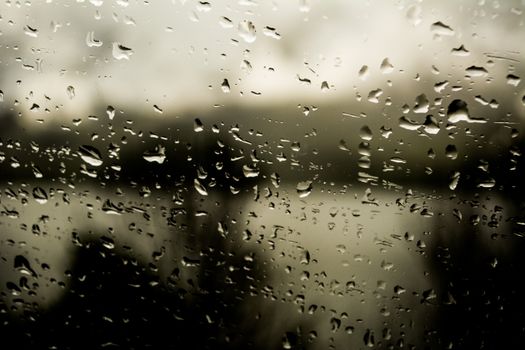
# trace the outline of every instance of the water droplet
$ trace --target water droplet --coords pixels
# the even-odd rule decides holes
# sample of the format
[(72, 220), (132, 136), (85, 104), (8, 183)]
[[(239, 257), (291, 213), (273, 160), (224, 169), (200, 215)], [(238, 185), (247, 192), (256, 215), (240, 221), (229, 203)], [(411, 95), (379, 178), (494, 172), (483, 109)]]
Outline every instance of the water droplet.
[(106, 114), (107, 114), (109, 119), (112, 120), (113, 120), (113, 119), (115, 115), (115, 110), (113, 106), (109, 105), (110, 106), (107, 106), (106, 110)]
[(449, 186), (450, 190), (455, 190), (457, 187), (460, 177), (460, 172), (456, 171), (451, 175), (450, 180)]
[(416, 26), (420, 24), (422, 20), (422, 10), (420, 5), (413, 5), (408, 8), (406, 15), (407, 20), (413, 25)]
[(45, 190), (40, 187), (35, 187), (32, 192), (33, 194), (34, 199), (38, 202), (36, 203), (45, 204), (48, 200), (48, 196)]
[(471, 66), (466, 69), (467, 76), (472, 77), (483, 77), (487, 75), (488, 73), (488, 72), (484, 67), (476, 66)]
[(98, 167), (99, 166), (103, 163), (102, 158), (100, 151), (96, 148), (92, 146), (88, 145), (83, 145), (79, 147), (78, 154), (83, 161), (92, 166)]
[(379, 99), (378, 98), (383, 94), (383, 90), (381, 89), (376, 89), (371, 91), (370, 90), (368, 97), (368, 101), (374, 103), (379, 103)]
[(149, 150), (143, 153), (143, 159), (149, 162), (155, 162), (159, 164), (161, 164), (165, 161), (166, 157), (165, 153), (165, 149), (166, 148), (161, 145), (157, 145), (153, 150)]
[(234, 26), (232, 21), (227, 17), (221, 17), (219, 21), (219, 24), (224, 28), (229, 29), (227, 28), (232, 28)]
[(28, 276), (37, 277), (36, 273), (32, 268), (29, 262), (25, 257), (21, 255), (17, 255), (14, 259), (14, 268), (20, 273)]
[(103, 42), (96, 39), (95, 39), (93, 30), (92, 32), (88, 32), (86, 36), (86, 45), (89, 47), (101, 47), (103, 44)]
[(358, 75), (361, 80), (366, 80), (369, 74), (369, 69), (367, 65), (363, 65), (358, 72)]
[(131, 55), (133, 54), (133, 50), (117, 42), (113, 42), (112, 51), (113, 57), (118, 60), (123, 60), (121, 59), (129, 60)]
[(373, 347), (375, 346), (375, 342), (374, 333), (369, 329), (367, 329), (363, 338), (363, 339), (365, 346), (369, 347)]
[(194, 131), (197, 132), (201, 132), (205, 129), (204, 128), (203, 124), (199, 118), (196, 118), (194, 121)]
[(203, 196), (207, 196), (208, 194), (208, 193), (205, 187), (201, 183), (198, 179), (199, 178), (195, 178), (194, 181), (194, 186), (198, 193), (202, 195)]
[(70, 98), (68, 99), (73, 99), (75, 96), (75, 88), (71, 85), (67, 87), (66, 91), (67, 95)]
[(448, 122), (454, 124), (463, 121), (470, 123), (484, 123), (488, 122), (484, 119), (475, 119), (471, 118), (468, 109), (467, 103), (462, 100), (457, 99), (452, 101), (449, 105), (447, 109), (447, 114)]
[(156, 104), (154, 105), (153, 106), (154, 111), (160, 114), (163, 114), (163, 110), (157, 105)]
[(308, 250), (304, 249), (302, 249), (299, 261), (300, 264), (308, 265), (310, 262), (310, 254)]
[(310, 181), (306, 181), (302, 182), (299, 182), (296, 187), (296, 190), (300, 198), (304, 198), (308, 196), (312, 191), (313, 187), (312, 186), (312, 182)]
[(462, 45), (457, 48), (453, 48), (451, 51), (452, 54), (456, 56), (460, 56), (462, 57), (469, 56), (470, 54), (470, 52), (463, 46), (465, 45)]
[(372, 140), (373, 136), (371, 129), (367, 126), (365, 124), (360, 130), (359, 135), (362, 140), (368, 141)]
[(519, 85), (521, 80), (520, 77), (513, 74), (510, 74), (506, 76), (507, 84), (514, 86), (516, 86), (515, 87)]
[(446, 157), (453, 160), (457, 159), (458, 155), (457, 147), (454, 145), (451, 144), (446, 146), (445, 153)]
[(230, 91), (230, 87), (229, 83), (227, 79), (224, 79), (221, 85), (221, 88), (224, 93), (229, 93)]
[(321, 91), (323, 92), (327, 92), (329, 90), (329, 86), (327, 81), (323, 81), (321, 84)]
[(394, 68), (392, 64), (390, 63), (389, 58), (384, 58), (380, 66), (380, 69), (383, 74), (388, 74), (392, 72)]
[(24, 28), (24, 33), (29, 36), (34, 38), (38, 37), (38, 30), (35, 28), (31, 27), (28, 25), (27, 24)]
[(247, 165), (244, 165), (243, 168), (243, 173), (246, 178), (251, 178), (259, 176), (259, 170), (251, 167)]
[(254, 24), (250, 21), (244, 20), (239, 23), (238, 28), (238, 33), (241, 38), (246, 42), (249, 43), (253, 43), (256, 39), (256, 30)]
[(432, 24), (431, 25), (431, 30), (435, 35), (448, 36), (453, 36), (454, 34), (454, 30), (449, 26), (439, 21)]
[(426, 96), (425, 94), (421, 94), (417, 96), (415, 100), (414, 113), (427, 113), (429, 109), (429, 101)]

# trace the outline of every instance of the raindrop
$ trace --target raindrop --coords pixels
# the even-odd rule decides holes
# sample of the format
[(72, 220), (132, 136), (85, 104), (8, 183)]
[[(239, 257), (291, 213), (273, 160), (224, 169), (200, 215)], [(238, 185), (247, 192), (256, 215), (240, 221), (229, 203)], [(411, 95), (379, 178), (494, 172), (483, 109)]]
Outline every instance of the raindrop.
[(416, 26), (421, 23), (422, 19), (422, 10), (420, 5), (413, 5), (408, 8), (406, 15), (407, 20), (413, 25)]
[(414, 113), (427, 113), (429, 109), (429, 101), (426, 96), (425, 94), (421, 94), (416, 97), (414, 109)]
[(383, 90), (381, 89), (376, 89), (371, 91), (370, 90), (368, 97), (368, 101), (374, 103), (379, 103), (379, 99), (378, 98), (383, 94)]
[(368, 141), (372, 140), (373, 136), (371, 129), (367, 126), (365, 124), (360, 130), (359, 135), (362, 140)]
[(449, 26), (439, 21), (432, 24), (431, 25), (431, 30), (433, 34), (444, 36), (453, 36), (454, 34), (454, 30)]
[(165, 160), (166, 158), (165, 153), (165, 149), (166, 148), (161, 145), (157, 145), (153, 150), (149, 150), (143, 153), (143, 159), (149, 162), (155, 162), (159, 164), (162, 164)]
[(370, 347), (374, 347), (375, 343), (374, 334), (370, 329), (367, 329), (363, 338), (363, 339), (365, 346)]
[(35, 28), (31, 27), (28, 25), (26, 25), (24, 29), (24, 33), (29, 36), (34, 38), (38, 37), (38, 30)]
[(366, 80), (369, 74), (369, 69), (367, 65), (363, 65), (358, 72), (358, 75), (361, 80)]
[(450, 178), (449, 186), (450, 190), (455, 190), (457, 187), (460, 177), (460, 172), (456, 171), (455, 171)]
[(109, 119), (112, 120), (114, 119), (115, 114), (115, 110), (113, 106), (109, 105), (110, 106), (107, 106), (106, 110), (106, 114), (107, 114)]
[(21, 255), (17, 255), (14, 259), (14, 268), (19, 272), (22, 274), (30, 276), (37, 277), (36, 273), (32, 268), (29, 262), (25, 257)]
[(456, 146), (451, 144), (446, 146), (445, 153), (446, 157), (453, 160), (457, 159), (458, 155), (458, 152)]
[(259, 170), (251, 167), (247, 165), (244, 165), (243, 168), (243, 173), (246, 178), (251, 178), (259, 176)]
[(198, 179), (199, 178), (195, 178), (194, 181), (194, 186), (198, 193), (202, 195), (203, 196), (207, 196), (208, 194), (208, 193), (205, 187), (201, 183)]
[(468, 109), (467, 103), (462, 100), (457, 99), (452, 101), (449, 105), (447, 109), (447, 114), (448, 122), (454, 124), (463, 121), (470, 123), (486, 123), (486, 119), (474, 119), (470, 117)]
[(133, 54), (133, 50), (130, 48), (124, 46), (117, 42), (113, 42), (112, 50), (112, 54), (115, 59), (119, 60), (126, 59), (124, 60), (129, 60), (131, 55)]
[(327, 92), (329, 90), (329, 86), (327, 81), (323, 81), (321, 84), (321, 91), (323, 92)]
[(78, 154), (83, 161), (92, 166), (98, 167), (99, 166), (103, 163), (101, 154), (99, 150), (92, 146), (88, 145), (83, 145), (79, 147)]
[(520, 77), (512, 74), (510, 74), (506, 76), (507, 84), (514, 86), (516, 86), (515, 87), (519, 85), (521, 80)]
[(67, 95), (70, 98), (68, 99), (73, 99), (75, 96), (75, 88), (71, 85), (67, 87), (66, 91)]
[(228, 28), (232, 28), (234, 26), (231, 20), (227, 17), (221, 17), (219, 21), (219, 23), (222, 27), (227, 29)]
[(194, 120), (194, 124), (193, 128), (195, 132), (201, 132), (205, 129), (204, 128), (203, 124), (199, 118), (197, 118)]
[(250, 21), (244, 20), (239, 23), (238, 28), (238, 33), (241, 38), (246, 42), (249, 43), (253, 43), (256, 39), (256, 30), (254, 24)]
[(461, 57), (469, 56), (470, 54), (470, 52), (463, 46), (465, 45), (462, 45), (457, 48), (453, 48), (451, 51), (452, 54), (456, 56), (463, 56)]
[(306, 181), (302, 182), (299, 182), (296, 187), (296, 190), (300, 198), (304, 198), (308, 196), (312, 191), (313, 187), (312, 186), (312, 182), (310, 181)]
[(35, 187), (32, 192), (33, 192), (33, 196), (37, 203), (41, 204), (45, 204), (48, 200), (48, 196), (45, 190), (40, 187)]
[(88, 32), (86, 36), (86, 45), (89, 47), (101, 47), (103, 44), (103, 42), (96, 39), (95, 39), (93, 30), (92, 32)]
[(484, 67), (476, 66), (471, 66), (466, 69), (467, 76), (472, 77), (483, 77), (487, 75), (488, 73), (488, 72)]
[(224, 79), (221, 85), (221, 88), (224, 93), (229, 93), (230, 91), (230, 87), (229, 83), (227, 79)]
[(394, 68), (392, 64), (390, 63), (389, 58), (384, 58), (380, 66), (380, 69), (383, 74), (388, 74), (392, 72)]

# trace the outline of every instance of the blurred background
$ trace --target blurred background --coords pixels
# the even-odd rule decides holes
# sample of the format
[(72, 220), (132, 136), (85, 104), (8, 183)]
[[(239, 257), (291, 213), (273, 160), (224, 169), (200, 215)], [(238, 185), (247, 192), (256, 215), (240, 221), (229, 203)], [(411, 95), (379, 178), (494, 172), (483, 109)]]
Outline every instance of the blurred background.
[(521, 1), (232, 1), (47, 0), (43, 1), (5, 1), (0, 4), (0, 334), (7, 349), (189, 348), (333, 349), (494, 349), (521, 345), (525, 333), (523, 289), (519, 280), (524, 267), (523, 164), (525, 101), (524, 73), (525, 3)]

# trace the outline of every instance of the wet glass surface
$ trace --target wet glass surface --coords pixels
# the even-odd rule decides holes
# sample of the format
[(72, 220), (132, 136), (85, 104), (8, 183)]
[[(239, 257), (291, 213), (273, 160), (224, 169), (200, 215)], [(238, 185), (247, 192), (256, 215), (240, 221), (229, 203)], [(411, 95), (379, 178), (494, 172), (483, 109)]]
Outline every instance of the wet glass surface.
[(0, 345), (7, 349), (484, 349), (520, 348), (525, 338), (525, 290), (521, 282), (525, 234), (523, 164), (525, 101), (524, 73), (525, 9), (524, 1), (255, 1), (192, 1), (86, 0), (7, 1), (0, 3)]

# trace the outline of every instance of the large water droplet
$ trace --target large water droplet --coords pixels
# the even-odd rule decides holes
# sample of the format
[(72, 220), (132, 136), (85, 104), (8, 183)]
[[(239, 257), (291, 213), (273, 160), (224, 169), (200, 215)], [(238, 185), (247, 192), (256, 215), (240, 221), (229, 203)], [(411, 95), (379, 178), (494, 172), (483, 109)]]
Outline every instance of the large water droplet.
[(133, 54), (133, 50), (117, 42), (113, 42), (112, 50), (112, 54), (115, 59), (119, 60), (126, 59), (124, 60), (129, 60), (131, 55)]
[(208, 193), (205, 187), (201, 183), (198, 179), (199, 178), (195, 178), (194, 181), (194, 186), (198, 193), (204, 196), (207, 196), (208, 194)]
[(439, 21), (434, 23), (431, 26), (431, 30), (433, 34), (444, 36), (453, 36), (454, 34), (454, 30), (449, 26)]
[(40, 187), (35, 187), (33, 190), (33, 196), (36, 201), (41, 204), (45, 204), (48, 200), (48, 196), (45, 190)]
[(165, 149), (166, 148), (161, 145), (157, 145), (153, 150), (149, 150), (143, 153), (143, 159), (149, 162), (155, 162), (161, 164), (165, 161), (166, 158), (165, 153)]
[(244, 20), (239, 23), (238, 28), (238, 33), (241, 38), (246, 42), (249, 43), (253, 43), (256, 39), (256, 32), (255, 25), (250, 21)]
[(25, 257), (21, 255), (17, 255), (14, 259), (14, 268), (21, 273), (28, 276), (37, 277), (36, 273), (32, 268), (29, 262)]
[(447, 117), (449, 123), (457, 123), (463, 121), (470, 123), (484, 123), (488, 122), (484, 119), (475, 119), (471, 118), (468, 109), (467, 103), (462, 100), (458, 99), (452, 101), (449, 105), (447, 109)]
[(102, 158), (100, 151), (96, 148), (92, 146), (88, 145), (83, 145), (79, 147), (78, 154), (83, 161), (90, 165), (95, 167), (99, 166), (103, 163)]
[(312, 186), (312, 182), (310, 181), (306, 181), (302, 182), (299, 182), (297, 185), (296, 190), (300, 198), (304, 198), (308, 196), (312, 191), (313, 187)]

